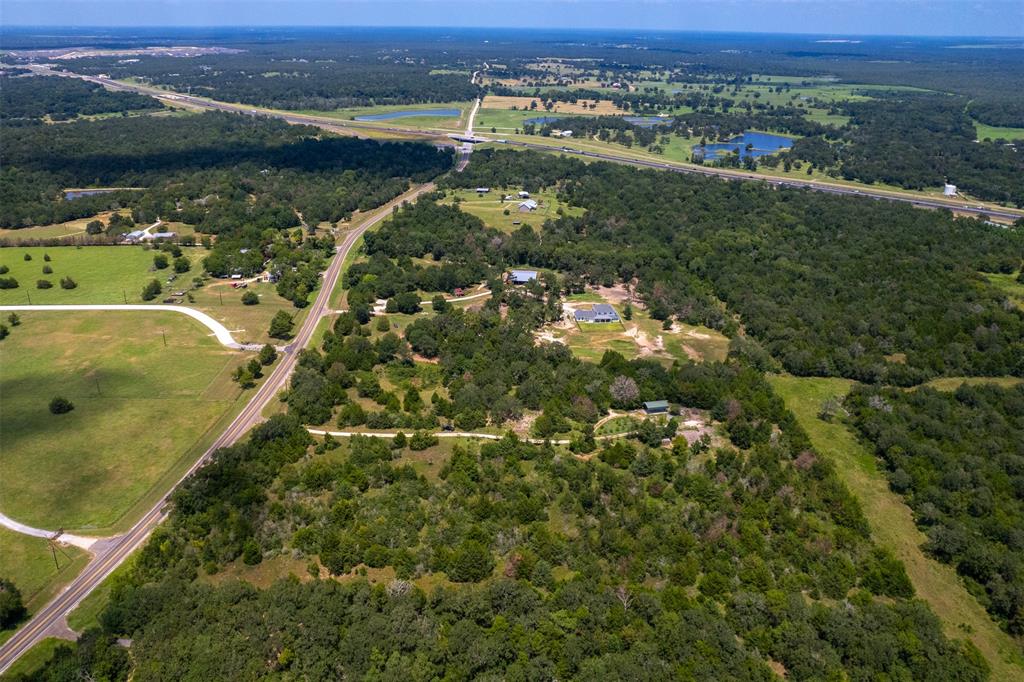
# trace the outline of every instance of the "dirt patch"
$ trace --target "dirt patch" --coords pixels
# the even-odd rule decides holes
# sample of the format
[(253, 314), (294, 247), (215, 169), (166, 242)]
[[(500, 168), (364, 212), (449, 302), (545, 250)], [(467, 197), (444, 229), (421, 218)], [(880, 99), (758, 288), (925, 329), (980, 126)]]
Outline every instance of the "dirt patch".
[(550, 111), (541, 105), (542, 98), (538, 97), (502, 96), (487, 95), (484, 99), (482, 105), (483, 109), (514, 109), (530, 111), (531, 102), (537, 102), (537, 109), (531, 110), (539, 116), (556, 113), (566, 113), (596, 115), (622, 115), (628, 113), (614, 105), (611, 101), (603, 100), (598, 100), (592, 110), (589, 105), (595, 102), (582, 100), (576, 103), (556, 102)]
[(532, 427), (538, 416), (538, 414), (530, 414), (528, 413), (523, 415), (520, 419), (510, 423), (509, 428), (516, 434), (521, 437), (530, 437)]
[(564, 344), (565, 342), (561, 339), (554, 336), (553, 332), (547, 330), (543, 330), (535, 333), (536, 342), (557, 343)]
[(625, 284), (621, 283), (611, 287), (599, 286), (593, 288), (594, 292), (607, 302), (614, 304), (622, 304), (629, 302), (634, 308), (643, 309), (644, 307), (643, 303), (635, 298)]

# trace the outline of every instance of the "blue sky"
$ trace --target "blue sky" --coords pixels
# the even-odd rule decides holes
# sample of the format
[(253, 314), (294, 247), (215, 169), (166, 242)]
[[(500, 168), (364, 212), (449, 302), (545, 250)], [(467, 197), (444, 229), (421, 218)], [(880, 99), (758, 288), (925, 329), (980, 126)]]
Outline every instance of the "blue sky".
[(163, 0), (0, 0), (0, 25), (120, 26), (343, 25), (372, 26), (484, 26), (566, 28), (629, 28), (670, 30), (811, 33), (846, 35), (935, 35), (1024, 36), (1024, 0), (543, 0)]

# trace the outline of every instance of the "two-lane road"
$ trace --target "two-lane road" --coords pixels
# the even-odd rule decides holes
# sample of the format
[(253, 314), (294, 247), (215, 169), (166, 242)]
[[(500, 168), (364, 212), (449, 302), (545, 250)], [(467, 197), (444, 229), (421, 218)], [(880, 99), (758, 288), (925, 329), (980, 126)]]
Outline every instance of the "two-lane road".
[(342, 270), (346, 258), (364, 232), (391, 214), (392, 207), (435, 189), (433, 182), (416, 187), (374, 212), (356, 228), (345, 236), (323, 277), (321, 288), (302, 326), (277, 365), (226, 430), (190, 468), (178, 482), (125, 534), (105, 542), (85, 569), (57, 596), (49, 602), (0, 647), (0, 673), (4, 672), (24, 653), (63, 624), (64, 618), (118, 566), (143, 543), (152, 531), (166, 516), (165, 508), (172, 492), (189, 476), (205, 464), (217, 449), (231, 445), (262, 420), (262, 411), (285, 386), (298, 358), (298, 350), (308, 345), (322, 317), (331, 311), (329, 304), (332, 292)]

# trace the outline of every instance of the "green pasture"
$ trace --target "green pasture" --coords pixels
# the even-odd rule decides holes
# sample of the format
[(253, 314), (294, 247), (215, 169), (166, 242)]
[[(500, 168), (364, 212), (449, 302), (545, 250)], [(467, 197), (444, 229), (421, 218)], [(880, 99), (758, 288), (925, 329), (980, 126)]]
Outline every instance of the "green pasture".
[[(129, 311), (51, 312), (22, 312), (21, 321), (0, 344), (0, 411), (3, 415), (0, 461), (0, 509), (16, 520), (37, 527), (74, 529), (86, 534), (102, 533), (125, 523), (125, 518), (168, 472), (188, 464), (183, 460), (231, 408), (240, 392), (229, 376), (249, 355), (224, 349), (198, 322), (179, 314)], [(47, 406), (57, 394), (74, 402), (74, 411), (53, 416)]]

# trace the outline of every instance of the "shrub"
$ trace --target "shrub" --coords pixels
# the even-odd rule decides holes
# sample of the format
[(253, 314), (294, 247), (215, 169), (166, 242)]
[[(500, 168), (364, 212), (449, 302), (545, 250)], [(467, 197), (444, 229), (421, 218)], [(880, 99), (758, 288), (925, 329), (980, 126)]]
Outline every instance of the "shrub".
[(9, 335), (9, 331), (7, 326), (2, 324), (0, 324), (0, 340), (4, 339)]
[(67, 277), (63, 277), (60, 281), (60, 285), (62, 289), (70, 290), (77, 288), (77, 283), (69, 276)]
[(191, 268), (191, 262), (187, 257), (179, 256), (174, 259), (173, 266), (176, 273), (183, 273), (188, 272)]
[(242, 294), (241, 301), (244, 305), (256, 305), (260, 303), (259, 296), (253, 291), (247, 291)]
[(0, 629), (7, 629), (17, 624), (26, 614), (26, 609), (22, 601), (22, 595), (16, 586), (12, 582), (0, 577)]
[(49, 289), (53, 287), (53, 284), (49, 280), (41, 279), (36, 282), (37, 289)]
[(158, 270), (165, 269), (169, 266), (169, 261), (167, 255), (163, 253), (158, 253), (154, 255), (153, 260), (154, 268)]
[(141, 295), (142, 300), (147, 301), (155, 299), (162, 291), (162, 287), (159, 281), (153, 278), (143, 289)]
[(17, 280), (13, 277), (0, 277), (0, 289), (11, 289), (18, 288), (19, 285)]
[(294, 323), (292, 316), (288, 315), (285, 311), (282, 310), (277, 312), (271, 322), (269, 329), (269, 335), (273, 338), (287, 339), (291, 337), (291, 333)]
[(5, 265), (0, 265), (0, 274), (7, 274), (9, 271), (9, 267)]
[(104, 226), (102, 222), (98, 220), (94, 220), (87, 223), (86, 230), (87, 234), (92, 235), (100, 234), (104, 230)]
[(7, 318), (12, 327), (20, 325), (20, 316), (16, 313), (12, 312)]
[(269, 344), (265, 344), (260, 350), (258, 358), (260, 363), (265, 366), (271, 365), (277, 358), (277, 352), (273, 345)]
[(48, 265), (44, 265), (42, 269), (42, 273), (45, 274), (51, 274), (54, 272), (53, 271), (52, 267)]
[(430, 447), (437, 445), (439, 441), (438, 437), (427, 432), (417, 431), (408, 439), (408, 443), (411, 450), (418, 451), (424, 450)]
[(32, 258), (31, 254), (27, 253), (25, 253), (24, 256), (24, 261), (30, 261), (33, 259)]
[(56, 396), (49, 402), (49, 411), (55, 415), (67, 413), (74, 409), (73, 403), (65, 398), (60, 396)]

